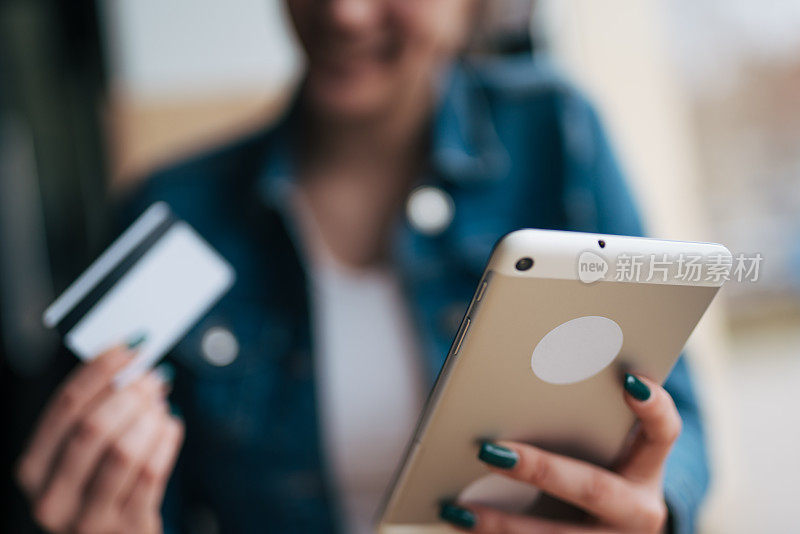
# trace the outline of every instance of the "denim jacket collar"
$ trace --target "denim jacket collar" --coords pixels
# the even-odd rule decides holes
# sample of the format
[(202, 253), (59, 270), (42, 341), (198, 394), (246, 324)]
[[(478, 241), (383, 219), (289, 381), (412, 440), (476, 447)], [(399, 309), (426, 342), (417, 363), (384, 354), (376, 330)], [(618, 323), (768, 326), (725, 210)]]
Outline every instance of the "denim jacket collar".
[(505, 148), (501, 143), (490, 114), (487, 96), (475, 81), (475, 74), (466, 62), (457, 62), (450, 66), (443, 78), (442, 89), (432, 129), (432, 138), (431, 163), (434, 174), (456, 184), (477, 183), (499, 179), (505, 172), (510, 164), (510, 158)]
[[(442, 76), (436, 109), (431, 130), (431, 178), (464, 185), (496, 180), (503, 176), (510, 163), (509, 155), (500, 140), (490, 115), (487, 97), (474, 82), (475, 75), (466, 63), (460, 61), (452, 64)], [(295, 98), (270, 133), (263, 169), (256, 185), (261, 199), (270, 205), (282, 205), (291, 182), (294, 178), (293, 141), (296, 137), (296, 125), (300, 104), (299, 99)]]

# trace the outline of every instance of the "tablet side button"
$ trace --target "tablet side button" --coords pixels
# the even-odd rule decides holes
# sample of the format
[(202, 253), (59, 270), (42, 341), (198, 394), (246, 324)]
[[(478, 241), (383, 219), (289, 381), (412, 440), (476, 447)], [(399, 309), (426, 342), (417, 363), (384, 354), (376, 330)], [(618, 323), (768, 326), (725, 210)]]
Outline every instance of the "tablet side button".
[(484, 280), (481, 285), (478, 292), (476, 297), (475, 300), (476, 303), (480, 301), (483, 297), (485, 291), (488, 284), (488, 280)]
[(487, 288), (490, 280), (491, 273), (488, 273), (485, 277), (472, 299), (468, 308), (466, 315), (468, 318), (473, 317), (479, 305), (484, 297)]
[(457, 355), (460, 350), (463, 340), (469, 327), (471, 322), (469, 317), (467, 317), (464, 322), (463, 326), (460, 330), (456, 344), (453, 354), (454, 356)]

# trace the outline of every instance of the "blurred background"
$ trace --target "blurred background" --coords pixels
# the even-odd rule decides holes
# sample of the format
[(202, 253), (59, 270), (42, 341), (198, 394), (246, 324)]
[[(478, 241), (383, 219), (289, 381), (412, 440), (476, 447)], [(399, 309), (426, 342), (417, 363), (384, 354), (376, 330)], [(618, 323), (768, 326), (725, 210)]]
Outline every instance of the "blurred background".
[[(538, 0), (530, 24), (535, 46), (548, 54), (597, 103), (646, 217), (650, 234), (656, 237), (724, 242), (734, 253), (763, 256), (757, 282), (728, 283), (690, 341), (699, 389), (706, 408), (715, 482), (703, 518), (703, 533), (800, 532), (796, 480), (800, 472), (800, 217), (800, 3), (796, 0), (766, 4), (752, 0)], [(107, 238), (108, 201), (159, 166), (268, 123), (283, 107), (304, 66), (279, 0), (72, 0), (0, 0), (0, 377), (4, 439), (3, 467), (11, 466), (14, 442), (28, 431), (45, 392), (66, 365), (66, 356), (56, 354), (57, 340), (40, 326), (41, 311), (98, 253)], [(498, 26), (516, 26), (527, 13), (497, 11)], [(4, 476), (4, 497), (12, 494)]]

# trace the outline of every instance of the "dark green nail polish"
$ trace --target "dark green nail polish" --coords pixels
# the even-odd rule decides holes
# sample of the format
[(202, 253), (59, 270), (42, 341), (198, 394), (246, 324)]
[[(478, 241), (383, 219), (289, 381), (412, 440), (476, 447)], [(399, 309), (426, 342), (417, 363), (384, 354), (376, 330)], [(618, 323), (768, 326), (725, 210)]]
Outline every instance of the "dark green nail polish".
[(640, 401), (645, 401), (649, 399), (651, 393), (649, 387), (635, 376), (629, 373), (626, 373), (624, 382), (624, 386), (626, 390), (631, 396)]
[(493, 466), (506, 469), (509, 469), (515, 466), (519, 458), (517, 453), (511, 449), (488, 442), (484, 442), (481, 447), (477, 457), (482, 461)]
[(162, 362), (157, 366), (153, 369), (152, 373), (156, 375), (160, 379), (167, 389), (170, 389), (174, 380), (175, 374), (175, 369), (173, 365), (168, 362)]
[(182, 421), (184, 420), (183, 413), (179, 406), (173, 403), (169, 403), (170, 412), (173, 416)]
[(475, 526), (476, 522), (475, 514), (469, 510), (453, 504), (443, 504), (440, 509), (440, 518), (445, 521), (460, 528), (471, 529)]
[(147, 337), (146, 333), (141, 333), (131, 338), (127, 343), (127, 349), (133, 349), (137, 347), (146, 341)]

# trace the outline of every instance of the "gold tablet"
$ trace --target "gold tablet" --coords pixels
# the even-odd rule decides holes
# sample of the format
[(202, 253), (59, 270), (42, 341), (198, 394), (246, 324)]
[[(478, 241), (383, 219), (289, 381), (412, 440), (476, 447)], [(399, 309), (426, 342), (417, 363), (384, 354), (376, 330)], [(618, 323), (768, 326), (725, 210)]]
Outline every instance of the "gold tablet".
[(461, 325), (386, 498), (379, 520), (379, 532), (417, 532), (436, 531), (440, 503), (460, 497), (514, 511), (528, 510), (536, 497), (534, 489), (492, 474), (477, 458), (479, 444), (486, 440), (517, 440), (609, 467), (623, 452), (635, 419), (622, 398), (622, 374), (633, 371), (663, 384), (691, 333), (730, 272), (731, 253), (720, 244), (668, 241), (635, 237), (525, 229), (508, 234), (496, 246)]

